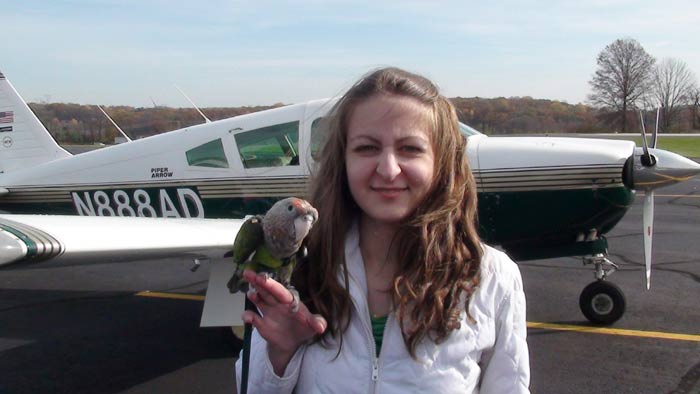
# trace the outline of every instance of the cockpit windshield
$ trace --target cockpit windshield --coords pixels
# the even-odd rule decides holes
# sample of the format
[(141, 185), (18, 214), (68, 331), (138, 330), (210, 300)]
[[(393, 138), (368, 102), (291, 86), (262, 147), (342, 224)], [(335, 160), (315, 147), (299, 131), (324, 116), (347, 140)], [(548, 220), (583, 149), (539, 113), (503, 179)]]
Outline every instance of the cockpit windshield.
[(468, 137), (474, 135), (479, 135), (483, 134), (481, 133), (475, 129), (463, 123), (459, 122), (459, 126), (460, 130), (461, 133)]

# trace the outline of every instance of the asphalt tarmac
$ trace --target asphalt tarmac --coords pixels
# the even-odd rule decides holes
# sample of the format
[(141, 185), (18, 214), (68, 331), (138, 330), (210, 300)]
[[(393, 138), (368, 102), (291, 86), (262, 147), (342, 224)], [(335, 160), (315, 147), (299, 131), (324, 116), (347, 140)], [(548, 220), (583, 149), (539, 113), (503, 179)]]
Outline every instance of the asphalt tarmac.
[[(99, 262), (93, 265), (23, 266), (0, 270), (0, 393), (233, 393), (233, 364), (241, 344), (231, 340), (223, 329), (199, 329), (202, 302), (196, 299), (145, 297), (136, 294), (148, 290), (159, 293), (204, 295), (208, 272), (206, 265), (193, 274), (189, 260), (170, 259), (124, 263)], [(621, 223), (608, 235), (611, 259), (621, 268), (608, 279), (622, 287), (628, 304), (625, 315), (610, 329), (594, 332), (580, 312), (577, 301), (583, 287), (594, 280), (593, 268), (582, 266), (580, 259), (567, 258), (520, 263), (528, 304), (528, 339), (531, 361), (531, 389), (533, 393), (700, 393), (700, 215), (700, 180), (657, 191), (651, 291), (645, 289), (644, 279), (640, 197)]]

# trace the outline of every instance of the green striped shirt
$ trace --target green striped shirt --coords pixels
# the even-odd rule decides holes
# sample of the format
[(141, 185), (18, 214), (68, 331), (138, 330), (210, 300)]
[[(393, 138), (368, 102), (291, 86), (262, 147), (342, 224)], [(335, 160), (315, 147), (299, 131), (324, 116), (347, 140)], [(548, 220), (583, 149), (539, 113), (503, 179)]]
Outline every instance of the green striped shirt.
[(371, 322), (373, 334), (376, 346), (376, 355), (378, 358), (381, 349), (383, 338), (384, 329), (387, 321), (388, 315), (378, 317), (371, 317)]

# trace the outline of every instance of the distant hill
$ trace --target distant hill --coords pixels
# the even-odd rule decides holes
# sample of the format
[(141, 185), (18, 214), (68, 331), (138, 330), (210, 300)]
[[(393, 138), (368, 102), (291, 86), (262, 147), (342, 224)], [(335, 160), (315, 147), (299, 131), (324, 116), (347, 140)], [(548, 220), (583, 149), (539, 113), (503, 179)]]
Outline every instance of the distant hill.
[[(611, 118), (610, 113), (582, 104), (573, 105), (564, 102), (527, 97), (495, 98), (469, 98), (458, 97), (450, 99), (457, 109), (460, 120), (487, 134), (565, 133), (570, 132), (583, 133), (606, 132), (615, 132), (605, 121)], [(65, 103), (30, 103), (29, 105), (46, 127), (59, 142), (72, 144), (113, 143), (118, 132), (114, 127), (95, 106)], [(113, 106), (103, 108), (131, 138), (135, 139), (202, 123), (202, 119), (195, 109), (162, 107), (148, 108), (138, 108), (126, 106)], [(279, 103), (269, 106), (214, 108), (203, 108), (202, 110), (212, 121), (282, 106), (285, 104)], [(675, 128), (676, 131), (691, 131), (690, 108)]]
[(476, 97), (468, 98), (457, 97), (451, 99), (457, 110), (460, 120), (487, 134), (513, 134), (559, 132), (575, 132), (579, 133), (598, 132), (609, 129), (598, 121), (599, 111), (589, 106), (581, 104), (573, 105), (564, 102), (540, 99), (534, 99), (530, 97), (494, 98), (489, 99)]
[[(113, 143), (115, 136), (119, 135), (116, 129), (95, 105), (88, 105), (57, 103), (46, 104), (40, 103), (29, 103), (30, 107), (50, 132), (59, 142), (72, 144)], [(121, 128), (133, 139), (141, 138), (202, 123), (203, 119), (195, 109), (185, 108), (158, 107), (152, 108), (138, 108), (127, 106), (108, 106), (103, 108)], [(210, 120), (217, 120), (282, 106), (284, 104), (277, 104), (270, 106), (241, 107), (221, 108), (207, 108), (201, 109)]]

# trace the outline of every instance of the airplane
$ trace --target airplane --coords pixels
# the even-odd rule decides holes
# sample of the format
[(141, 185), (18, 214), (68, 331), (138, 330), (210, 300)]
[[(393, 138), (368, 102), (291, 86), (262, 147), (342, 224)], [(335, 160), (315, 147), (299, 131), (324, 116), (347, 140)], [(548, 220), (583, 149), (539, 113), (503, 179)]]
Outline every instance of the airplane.
[[(125, 259), (147, 256), (190, 255), (195, 262), (212, 261), (212, 267), (201, 325), (230, 325), (241, 322), (221, 321), (221, 307), (234, 304), (224, 288), (231, 268), (225, 257), (243, 217), (265, 212), (275, 201), (288, 196), (303, 197), (322, 144), (329, 113), (336, 99), (315, 100), (193, 126), (73, 156), (60, 147), (3, 74), (0, 73), (0, 258), (0, 266), (29, 261), (81, 259), (107, 256)], [(639, 189), (645, 192), (644, 223), (646, 279), (649, 287), (653, 222), (653, 189), (688, 180), (700, 172), (700, 165), (680, 155), (655, 148), (656, 132), (650, 145), (638, 148), (630, 141), (542, 137), (489, 137), (462, 123), (459, 128), (468, 139), (468, 158), (477, 182), (479, 230), (483, 241), (503, 249), (516, 261), (581, 255), (585, 264), (593, 266), (596, 280), (584, 288), (578, 301), (583, 315), (594, 324), (610, 325), (622, 317), (627, 304), (622, 290), (607, 279), (618, 267), (608, 257), (606, 235), (628, 211)], [(118, 231), (120, 241), (104, 237), (105, 231)]]

